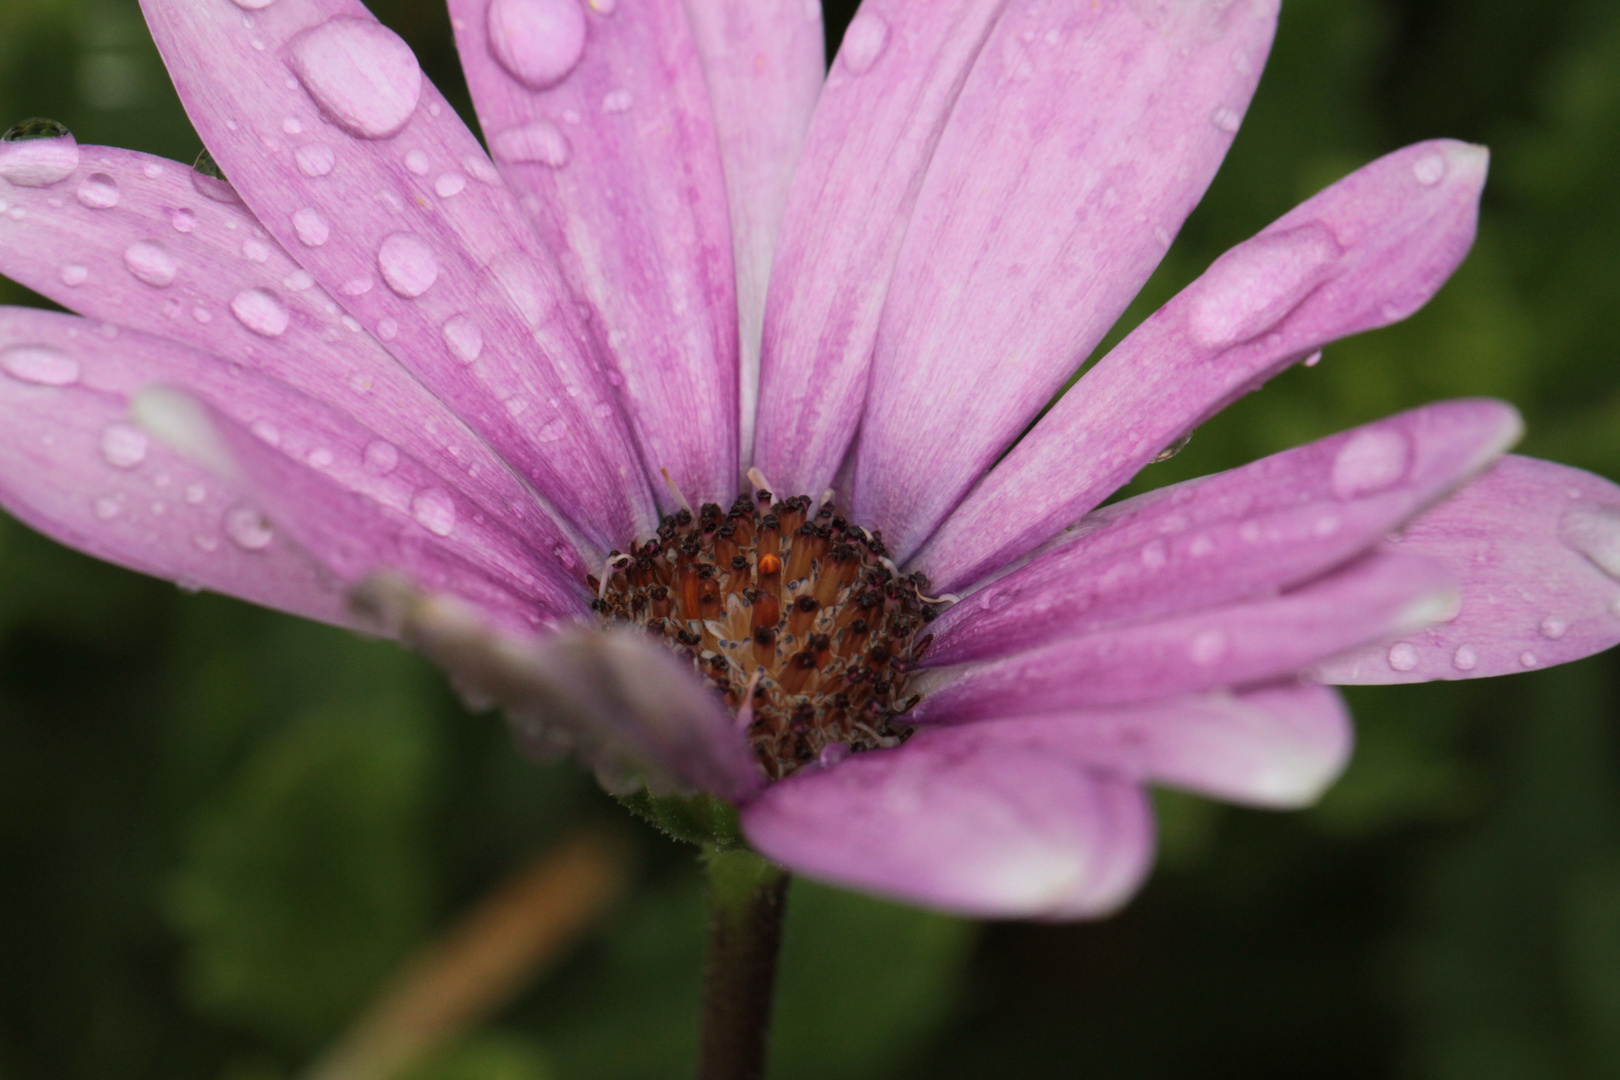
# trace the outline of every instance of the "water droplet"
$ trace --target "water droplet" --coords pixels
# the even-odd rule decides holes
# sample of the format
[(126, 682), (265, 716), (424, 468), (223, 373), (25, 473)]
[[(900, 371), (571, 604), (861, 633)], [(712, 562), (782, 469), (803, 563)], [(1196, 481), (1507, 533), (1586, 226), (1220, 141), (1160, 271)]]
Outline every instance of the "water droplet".
[(425, 152), (418, 148), (410, 151), (405, 155), (404, 162), (407, 169), (412, 173), (418, 176), (426, 175), (430, 168), (430, 162)]
[(1568, 625), (1565, 621), (1549, 615), (1539, 625), (1539, 631), (1542, 636), (1551, 640), (1561, 639), (1567, 631)]
[(191, 314), (195, 321), (201, 324), (206, 324), (211, 322), (213, 317), (211, 311), (200, 305), (193, 306)]
[(491, 142), (491, 148), (496, 157), (508, 162), (522, 163), (533, 162), (557, 168), (567, 164), (571, 155), (571, 147), (565, 135), (549, 120), (539, 119), (528, 124), (497, 133)]
[(399, 328), (397, 321), (389, 317), (383, 317), (377, 324), (376, 336), (383, 341), (392, 341), (397, 337)]
[(1205, 534), (1200, 534), (1194, 538), (1188, 547), (1188, 554), (1194, 557), (1204, 557), (1214, 552), (1215, 544), (1212, 538)]
[(887, 23), (875, 15), (863, 12), (857, 14), (847, 27), (839, 54), (839, 58), (845, 68), (854, 75), (861, 75), (868, 71), (880, 57), (886, 47), (889, 31)]
[(1150, 463), (1162, 463), (1175, 457), (1191, 443), (1193, 432), (1188, 432), (1169, 446), (1162, 450), (1151, 459)]
[(1522, 666), (1528, 668), (1536, 666), (1539, 661), (1537, 657), (1533, 652), (1527, 651), (1520, 654), (1519, 660)]
[(260, 10), (268, 6), (276, 0), (232, 0), (240, 8), (251, 11)]
[(1238, 131), (1241, 125), (1242, 117), (1238, 111), (1222, 105), (1214, 111), (1211, 118), (1212, 122), (1216, 128), (1223, 132), (1234, 133)]
[(602, 108), (605, 113), (621, 113), (629, 111), (633, 105), (633, 94), (627, 89), (620, 88), (610, 92), (603, 99)]
[(1376, 428), (1355, 434), (1341, 448), (1334, 459), (1330, 483), (1334, 494), (1341, 499), (1349, 499), (1385, 490), (1400, 481), (1406, 474), (1410, 464), (1411, 446), (1407, 437), (1400, 432), (1387, 428)]
[(1161, 568), (1168, 563), (1168, 550), (1164, 541), (1156, 539), (1146, 544), (1141, 550), (1140, 557), (1143, 566), (1151, 570)]
[(130, 245), (123, 254), (123, 261), (129, 272), (139, 280), (154, 287), (166, 287), (174, 281), (178, 267), (173, 257), (158, 241), (144, 240)]
[(403, 39), (382, 24), (367, 18), (340, 16), (298, 34), (286, 45), (293, 71), (322, 112), (338, 126), (356, 136), (369, 139), (389, 138), (403, 129), (415, 112), (423, 82), (417, 59)]
[(224, 526), (227, 536), (239, 547), (248, 551), (259, 551), (269, 546), (274, 535), (271, 525), (257, 508), (242, 503), (228, 510), (224, 516)]
[(290, 316), (287, 308), (273, 293), (261, 288), (250, 288), (237, 293), (230, 305), (233, 314), (244, 327), (263, 337), (277, 337), (284, 333), (289, 324)]
[(536, 436), (541, 442), (555, 442), (563, 438), (567, 431), (567, 424), (562, 419), (554, 419), (541, 427)]
[(456, 314), (445, 322), (442, 328), (442, 333), (448, 347), (461, 362), (469, 364), (478, 359), (483, 347), (483, 338), (481, 330), (475, 322), (464, 314)]
[(1444, 155), (1438, 152), (1431, 152), (1420, 157), (1413, 165), (1413, 174), (1416, 180), (1422, 185), (1428, 187), (1439, 183), (1446, 173), (1446, 163)]
[(383, 476), (390, 474), (399, 464), (399, 452), (394, 445), (385, 440), (378, 439), (369, 443), (364, 450), (364, 461), (366, 469), (374, 475)]
[(1315, 222), (1291, 229), (1260, 235), (1224, 253), (1188, 291), (1187, 308), (1188, 330), (1195, 342), (1209, 349), (1223, 349), (1254, 338), (1278, 324), (1330, 276), (1343, 253), (1332, 232), (1325, 225)]
[(108, 209), (117, 205), (120, 197), (119, 187), (114, 178), (105, 173), (98, 172), (85, 177), (79, 184), (76, 194), (79, 201), (87, 207), (95, 209)]
[(466, 178), (460, 173), (444, 173), (437, 178), (434, 185), (435, 193), (442, 198), (450, 198), (455, 196), (465, 189), (467, 182)]
[(1612, 578), (1620, 581), (1620, 509), (1590, 505), (1583, 505), (1567, 511), (1560, 523), (1560, 537), (1567, 546), (1583, 555)]
[(1471, 646), (1465, 644), (1458, 647), (1454, 653), (1452, 661), (1453, 667), (1460, 671), (1469, 671), (1474, 670), (1478, 662), (1476, 650)]
[(322, 177), (330, 173), (335, 165), (335, 152), (330, 145), (316, 142), (299, 147), (294, 154), (296, 165), (303, 174), (312, 178)]
[(427, 243), (413, 233), (397, 232), (385, 238), (379, 250), (378, 265), (389, 288), (399, 296), (410, 299), (420, 296), (434, 284), (439, 270), (436, 258)]
[(242, 256), (249, 261), (262, 264), (267, 261), (271, 253), (271, 247), (259, 238), (249, 238), (242, 243)]
[(307, 271), (300, 269), (292, 272), (282, 282), (285, 287), (294, 292), (302, 292), (314, 286), (314, 279)]
[(78, 166), (80, 151), (75, 138), (64, 125), (46, 118), (35, 118), (15, 124), (0, 135), (0, 178), (18, 187), (45, 187), (59, 182), (69, 176)]
[(467, 173), (475, 179), (488, 184), (497, 184), (500, 180), (500, 174), (491, 161), (482, 153), (463, 156), (462, 164)]
[(334, 457), (332, 450), (324, 448), (316, 448), (309, 452), (306, 459), (310, 465), (318, 469), (326, 469), (333, 463)]
[(216, 202), (231, 203), (239, 201), (239, 197), (206, 147), (200, 152), (193, 165), (191, 173), (191, 182), (195, 191)]
[(339, 287), (339, 291), (344, 295), (352, 297), (363, 295), (369, 292), (374, 286), (374, 279), (367, 275), (345, 281)]
[(149, 444), (148, 436), (139, 429), (128, 424), (116, 423), (104, 428), (100, 442), (101, 453), (105, 461), (116, 468), (131, 469), (138, 465), (145, 459)]
[(261, 419), (253, 422), (249, 427), (253, 435), (270, 446), (279, 447), (281, 440), (281, 434), (279, 428), (269, 421)]
[(75, 287), (83, 283), (89, 276), (88, 268), (81, 264), (75, 263), (69, 263), (60, 270), (60, 277), (63, 283), (71, 287)]
[(586, 30), (584, 16), (577, 0), (492, 0), (487, 13), (487, 27), (490, 51), (511, 76), (533, 90), (545, 89), (561, 80), (577, 65), (583, 54)]
[(1419, 655), (1416, 648), (1409, 643), (1402, 642), (1391, 647), (1388, 654), (1388, 664), (1394, 670), (1404, 672), (1413, 670), (1417, 667), (1419, 660)]
[(170, 216), (171, 226), (177, 231), (183, 233), (190, 233), (196, 228), (197, 220), (195, 212), (188, 208), (180, 208), (173, 211)]
[(437, 488), (428, 488), (417, 493), (412, 499), (411, 512), (416, 521), (430, 532), (442, 537), (450, 535), (454, 529), (456, 520), (456, 507), (449, 495)]
[(207, 498), (207, 491), (206, 486), (200, 483), (192, 483), (187, 486), (184, 493), (185, 501), (192, 506), (200, 504)]
[(108, 521), (118, 516), (121, 511), (122, 505), (121, 501), (117, 496), (105, 495), (95, 499), (93, 503), (93, 509), (97, 518), (104, 521)]
[(1193, 662), (1202, 666), (1213, 665), (1224, 656), (1227, 648), (1227, 638), (1223, 631), (1215, 630), (1207, 630), (1197, 634), (1190, 646), (1189, 655)]
[(1302, 362), (1303, 366), (1310, 368), (1317, 366), (1321, 361), (1323, 357), (1323, 350), (1317, 350), (1305, 358)]
[(330, 227), (325, 218), (314, 207), (305, 207), (292, 214), (292, 223), (301, 243), (308, 247), (317, 247), (325, 244), (330, 237)]
[(53, 347), (45, 345), (17, 345), (0, 350), (0, 367), (13, 377), (21, 381), (40, 385), (67, 386), (77, 382), (80, 376), (80, 364), (76, 359)]

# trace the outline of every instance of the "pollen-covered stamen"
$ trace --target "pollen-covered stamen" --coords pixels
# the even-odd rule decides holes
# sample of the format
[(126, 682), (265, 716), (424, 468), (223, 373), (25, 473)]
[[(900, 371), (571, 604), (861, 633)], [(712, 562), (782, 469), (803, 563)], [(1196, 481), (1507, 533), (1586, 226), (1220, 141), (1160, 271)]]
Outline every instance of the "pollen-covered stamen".
[(655, 539), (608, 556), (604, 581), (589, 580), (603, 622), (637, 624), (691, 657), (697, 671), (721, 691), (732, 708), (749, 716), (748, 738), (770, 777), (780, 778), (823, 756), (897, 745), (912, 733), (901, 718), (918, 700), (908, 690), (909, 672), (931, 639), (918, 633), (935, 616), (939, 605), (924, 598), (928, 582), (919, 574), (900, 577), (889, 560), (880, 535), (852, 525), (837, 514), (829, 495), (818, 505), (805, 495), (777, 501), (765, 489), (739, 497), (728, 512), (712, 502), (694, 513), (685, 508), (663, 522)]

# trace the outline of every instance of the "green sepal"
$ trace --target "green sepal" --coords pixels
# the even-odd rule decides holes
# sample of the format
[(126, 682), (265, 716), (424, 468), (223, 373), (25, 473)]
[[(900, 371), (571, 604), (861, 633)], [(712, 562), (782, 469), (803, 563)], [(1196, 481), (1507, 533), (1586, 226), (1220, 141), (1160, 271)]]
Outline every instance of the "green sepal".
[(655, 796), (643, 789), (627, 796), (620, 796), (619, 801), (635, 814), (673, 838), (703, 847), (724, 851), (740, 850), (746, 847), (735, 808), (730, 804), (709, 794)]

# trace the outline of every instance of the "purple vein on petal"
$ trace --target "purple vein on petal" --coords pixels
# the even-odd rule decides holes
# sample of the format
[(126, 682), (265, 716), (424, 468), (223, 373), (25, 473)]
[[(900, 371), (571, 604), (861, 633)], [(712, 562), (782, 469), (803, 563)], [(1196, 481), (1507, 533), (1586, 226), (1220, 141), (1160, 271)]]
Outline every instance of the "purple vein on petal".
[(1206, 273), (1137, 328), (1078, 382), (971, 492), (913, 561), (941, 589), (969, 585), (1050, 538), (1111, 494), (1162, 450), (1239, 396), (1334, 339), (1401, 320), (1428, 301), (1471, 247), (1488, 159), (1483, 148), (1442, 140), (1410, 146), (1371, 163), (1292, 210), (1252, 239), (1224, 254)]

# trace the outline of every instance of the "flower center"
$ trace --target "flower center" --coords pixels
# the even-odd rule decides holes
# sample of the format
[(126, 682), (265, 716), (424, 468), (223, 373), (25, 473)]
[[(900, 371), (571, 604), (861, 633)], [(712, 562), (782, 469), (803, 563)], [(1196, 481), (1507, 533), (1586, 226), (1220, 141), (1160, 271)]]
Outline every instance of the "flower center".
[(740, 495), (728, 513), (713, 503), (666, 518), (654, 540), (609, 554), (606, 581), (588, 579), (600, 598), (591, 605), (604, 622), (635, 623), (691, 657), (698, 672), (723, 693), (730, 707), (748, 716), (748, 739), (770, 777), (780, 779), (813, 761), (830, 762), (848, 753), (900, 744), (912, 733), (900, 719), (920, 698), (908, 693), (909, 673), (932, 639), (917, 633), (935, 616), (939, 605), (925, 598), (926, 580), (920, 573), (901, 577), (887, 557), (880, 535), (850, 524), (827, 501), (812, 515), (813, 500), (803, 495), (776, 502), (763, 489), (753, 498)]

